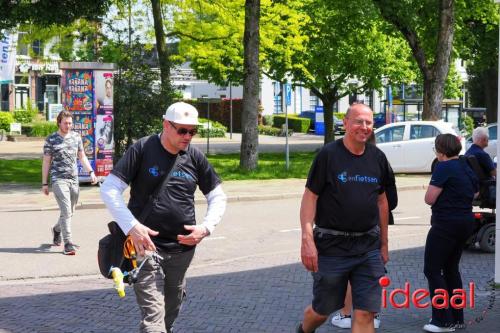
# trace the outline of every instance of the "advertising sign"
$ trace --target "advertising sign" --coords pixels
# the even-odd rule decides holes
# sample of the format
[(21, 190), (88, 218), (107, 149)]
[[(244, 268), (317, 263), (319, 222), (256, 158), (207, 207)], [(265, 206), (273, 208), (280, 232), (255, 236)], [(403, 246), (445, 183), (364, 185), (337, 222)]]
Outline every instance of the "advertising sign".
[[(61, 63), (60, 67), (63, 71), (62, 81), (63, 101), (63, 108), (73, 113), (74, 130), (81, 134), (85, 153), (95, 172), (96, 176), (100, 177), (107, 176), (113, 167), (114, 142), (113, 89), (113, 71), (116, 67), (112, 64), (94, 63)], [(86, 181), (90, 179), (79, 163), (79, 171), (80, 181)]]
[(66, 110), (71, 111), (93, 111), (93, 71), (89, 70), (72, 70), (70, 71), (65, 71), (63, 77), (62, 76), (64, 89), (63, 98), (63, 104)]
[(64, 109), (62, 104), (49, 104), (48, 107), (48, 121), (56, 121), (57, 119), (58, 114)]
[(113, 73), (110, 71), (94, 71), (95, 100), (95, 107), (98, 114), (111, 114), (113, 111)]
[(3, 31), (4, 35), (3, 39), (0, 39), (0, 83), (9, 83), (14, 81), (15, 70), (16, 52), (16, 43), (17, 33), (7, 33)]
[(82, 140), (85, 154), (89, 160), (94, 159), (95, 147), (94, 140), (94, 129), (92, 117), (92, 113), (74, 112), (73, 117), (74, 131), (80, 133)]

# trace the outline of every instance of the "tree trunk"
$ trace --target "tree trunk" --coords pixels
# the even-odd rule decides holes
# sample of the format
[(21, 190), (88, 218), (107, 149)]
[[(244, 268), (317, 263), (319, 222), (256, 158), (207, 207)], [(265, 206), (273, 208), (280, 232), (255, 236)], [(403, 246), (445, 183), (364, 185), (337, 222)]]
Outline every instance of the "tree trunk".
[[(423, 120), (434, 120), (441, 119), (442, 109), (442, 101), (444, 93), (444, 85), (449, 71), (454, 33), (454, 0), (439, 0), (439, 27), (435, 51), (433, 56), (425, 55), (424, 41), (420, 39), (416, 31), (411, 29), (406, 22), (402, 22), (401, 19), (388, 9), (387, 1), (377, 0), (373, 0), (379, 9), (385, 20), (393, 24), (403, 35), (409, 44), (410, 48), (424, 79), (424, 90), (423, 111), (422, 116)], [(428, 63), (428, 59), (435, 59), (433, 64)]]
[(441, 119), (442, 109), (442, 104), (444, 89), (444, 83), (428, 78), (424, 79), (423, 100), (423, 107), (422, 120), (437, 120)]
[(449, 72), (454, 32), (454, 0), (440, 0), (440, 12), (439, 29), (436, 52), (434, 64), (430, 68), (431, 75), (424, 73), (424, 90), (423, 111), (422, 116), (423, 120), (439, 120), (442, 116), (442, 103), (443, 99), (445, 82)]
[(328, 99), (322, 99), (323, 105), (325, 133), (324, 139), (324, 143), (326, 144), (330, 142), (335, 140), (334, 130), (333, 115), (333, 109), (335, 101)]
[(260, 0), (245, 0), (245, 13), (244, 48), (244, 71), (243, 94), (242, 127), (242, 137), (240, 159), (240, 167), (245, 170), (256, 170), (258, 163), (258, 130), (257, 126), (258, 122), (259, 86), (259, 42)]
[(160, 0), (151, 0), (155, 34), (156, 40), (156, 44), (158, 56), (160, 72), (161, 84), (161, 90), (164, 95), (169, 94), (170, 90), (170, 62), (167, 48), (166, 43), (166, 36), (163, 27), (163, 21), (161, 9), (161, 5)]
[(487, 108), (487, 112), (486, 117), (487, 123), (497, 122), (497, 118), (498, 114), (497, 111), (498, 103), (497, 105), (498, 91), (497, 89), (498, 85), (498, 72), (496, 67), (488, 69), (484, 72), (483, 77), (484, 78), (485, 102), (484, 106)]

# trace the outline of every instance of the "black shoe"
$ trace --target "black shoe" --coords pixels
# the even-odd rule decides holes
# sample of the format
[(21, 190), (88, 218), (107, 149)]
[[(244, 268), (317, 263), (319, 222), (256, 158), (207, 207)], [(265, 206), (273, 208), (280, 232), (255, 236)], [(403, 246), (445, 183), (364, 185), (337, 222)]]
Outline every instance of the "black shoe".
[(70, 242), (71, 243), (67, 243), (64, 245), (64, 249), (63, 253), (66, 255), (75, 255), (76, 253), (76, 249), (80, 247), (79, 246)]
[(55, 227), (51, 228), (51, 229), (53, 236), (53, 245), (56, 246), (60, 246), (62, 242), (61, 236), (61, 232), (59, 230), (59, 232), (55, 230)]
[[(299, 322), (296, 329), (296, 333), (306, 333), (303, 330), (302, 326), (302, 322)], [(310, 333), (315, 333), (315, 330), (314, 330)]]

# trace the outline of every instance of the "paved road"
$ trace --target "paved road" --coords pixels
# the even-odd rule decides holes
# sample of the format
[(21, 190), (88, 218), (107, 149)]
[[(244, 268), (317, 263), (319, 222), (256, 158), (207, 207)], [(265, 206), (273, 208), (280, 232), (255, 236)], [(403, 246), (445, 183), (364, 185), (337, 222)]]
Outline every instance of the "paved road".
[[(40, 158), (42, 154), (43, 139), (37, 141), (17, 142), (0, 141), (0, 159), (23, 159)], [(193, 138), (192, 144), (197, 147), (203, 152), (207, 152), (207, 146), (211, 154), (234, 153), (239, 153), (241, 144), (241, 134), (235, 132), (232, 139), (227, 138), (212, 138), (208, 140), (205, 138)], [(289, 137), (289, 150), (292, 152), (301, 152), (314, 151), (322, 146), (324, 138), (321, 136), (297, 133)], [(285, 152), (286, 138), (261, 135), (259, 138), (259, 152)]]
[[(279, 200), (236, 202), (231, 204), (223, 222), (213, 235), (199, 246), (195, 260), (188, 274), (188, 297), (176, 326), (177, 332), (247, 332), (252, 333), (291, 332), (303, 309), (310, 302), (311, 278), (300, 263), (299, 254), (298, 208), (299, 197)], [(118, 299), (109, 281), (95, 275), (76, 277), (0, 281), (0, 332), (137, 332), (138, 311), (133, 298), (133, 291), (128, 287), (126, 299)], [(68, 272), (95, 273), (95, 244), (104, 228), (102, 221), (108, 218), (102, 210), (84, 210), (77, 213), (79, 220), (75, 222), (75, 235), (83, 247), (76, 257), (64, 256), (54, 250), (36, 251), (48, 242), (49, 227), (55, 212), (34, 212), (0, 213), (1, 272), (5, 276), (9, 270), (28, 272), (35, 263), (40, 271), (52, 272), (52, 276), (61, 276)], [(424, 191), (403, 191), (400, 196), (400, 205), (396, 211), (396, 225), (390, 227), (391, 260), (387, 267), (394, 288), (401, 288), (409, 280), (413, 289), (427, 287), (423, 273), (423, 248), (428, 227), (429, 209), (421, 204)], [(493, 255), (474, 251), (466, 251), (462, 261), (463, 281), (476, 281), (476, 309), (466, 310), (466, 319), (472, 323), (465, 332), (498, 332), (499, 307), (487, 283), (493, 275)], [(383, 311), (381, 332), (421, 332), (421, 327), (430, 317), (430, 309), (398, 309), (388, 308)], [(325, 324), (318, 332), (343, 332)]]

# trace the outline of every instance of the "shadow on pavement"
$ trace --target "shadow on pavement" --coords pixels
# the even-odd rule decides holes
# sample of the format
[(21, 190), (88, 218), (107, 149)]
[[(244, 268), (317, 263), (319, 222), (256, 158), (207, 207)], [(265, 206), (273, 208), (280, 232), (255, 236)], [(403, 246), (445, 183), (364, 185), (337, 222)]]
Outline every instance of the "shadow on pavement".
[[(194, 277), (188, 278), (188, 296), (175, 327), (175, 333), (212, 332), (232, 332), (261, 333), (294, 332), (295, 325), (301, 318), (304, 307), (311, 302), (312, 278), (299, 263), (268, 268)], [(132, 289), (128, 287), (125, 299), (119, 299), (112, 287), (112, 283), (109, 279), (109, 288), (85, 291), (85, 287), (74, 289), (83, 291), (44, 294), (35, 296), (0, 298), (0, 332), (48, 332), (52, 333), (67, 332), (137, 332), (139, 315)], [(488, 281), (494, 276), (494, 254), (466, 251), (463, 256), (461, 268), (464, 282), (474, 281), (476, 285), (476, 307), (465, 311), (467, 321), (471, 323), (469, 327), (461, 332), (497, 332), (500, 310)], [(390, 288), (403, 288), (405, 281), (411, 282), (411, 290), (428, 287), (423, 274), (423, 247), (390, 252), (391, 262), (387, 265), (388, 275), (392, 281)], [(422, 332), (421, 328), (430, 318), (430, 309), (416, 309), (412, 306), (408, 309), (387, 308), (382, 311), (382, 323), (379, 332)], [(80, 282), (83, 286), (102, 285), (104, 280), (95, 278)], [(329, 323), (324, 325), (316, 332), (349, 332), (334, 328)], [(255, 262), (248, 261), (246, 268), (263, 262), (260, 258)], [(235, 263), (234, 267), (220, 267), (220, 269), (238, 269), (240, 263)], [(31, 284), (25, 288), (34, 288)]]
[(53, 246), (52, 244), (42, 244), (37, 248), (0, 248), (0, 253), (20, 253), (20, 254), (24, 253), (28, 253), (49, 254), (56, 254), (54, 253), (60, 254), (61, 251), (55, 252), (51, 251), (51, 250)]

